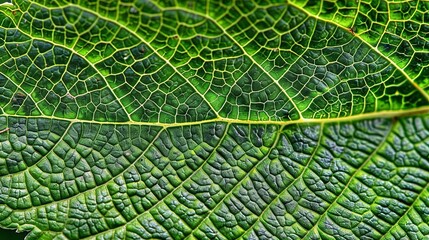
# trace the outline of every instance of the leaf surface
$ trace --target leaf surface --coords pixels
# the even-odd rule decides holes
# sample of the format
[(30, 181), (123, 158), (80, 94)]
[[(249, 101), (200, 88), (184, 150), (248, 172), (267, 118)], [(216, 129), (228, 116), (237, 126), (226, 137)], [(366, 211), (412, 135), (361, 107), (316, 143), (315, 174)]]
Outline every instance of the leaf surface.
[(429, 234), (429, 170), (428, 35), (429, 3), (425, 1), (224, 1), (42, 1), (17, 0), (0, 6), (0, 130), (0, 201), (0, 227), (29, 231), (27, 239), (402, 239), (422, 239)]

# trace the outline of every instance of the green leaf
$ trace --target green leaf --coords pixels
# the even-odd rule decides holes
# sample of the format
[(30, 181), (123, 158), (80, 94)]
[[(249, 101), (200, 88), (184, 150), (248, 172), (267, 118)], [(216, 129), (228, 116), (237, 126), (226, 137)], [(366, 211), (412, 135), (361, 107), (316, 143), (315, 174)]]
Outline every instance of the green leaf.
[(0, 227), (28, 232), (26, 239), (422, 239), (429, 235), (429, 27), (429, 3), (425, 1), (237, 1), (57, 0), (16, 0), (0, 6)]

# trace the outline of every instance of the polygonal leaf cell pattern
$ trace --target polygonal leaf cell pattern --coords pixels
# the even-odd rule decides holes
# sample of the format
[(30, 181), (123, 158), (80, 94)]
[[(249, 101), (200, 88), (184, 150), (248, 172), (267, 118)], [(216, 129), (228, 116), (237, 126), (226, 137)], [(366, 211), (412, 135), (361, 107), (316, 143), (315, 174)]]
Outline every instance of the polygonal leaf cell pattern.
[(344, 1), (310, 0), (272, 1), (92, 0), (14, 0), (0, 4), (0, 227), (29, 231), (27, 239), (423, 239), (429, 235), (429, 115), (425, 114), (429, 109), (429, 1)]

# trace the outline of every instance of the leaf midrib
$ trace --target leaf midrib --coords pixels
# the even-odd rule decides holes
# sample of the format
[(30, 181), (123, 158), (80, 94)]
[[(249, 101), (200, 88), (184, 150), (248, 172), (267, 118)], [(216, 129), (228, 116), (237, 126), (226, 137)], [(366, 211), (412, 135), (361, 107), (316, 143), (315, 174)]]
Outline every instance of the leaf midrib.
[(321, 123), (344, 122), (381, 118), (391, 118), (413, 116), (425, 114), (429, 114), (429, 106), (424, 106), (422, 107), (404, 110), (388, 110), (361, 114), (345, 117), (310, 119), (305, 118), (303, 119), (284, 121), (264, 120), (265, 121), (257, 120), (245, 120), (226, 118), (221, 117), (205, 120), (190, 122), (167, 123), (157, 122), (139, 122), (135, 121), (119, 122), (112, 122), (76, 119), (69, 119), (52, 116), (46, 116), (42, 115), (38, 116), (27, 116), (12, 114), (2, 113), (0, 117), (35, 119), (42, 119), (53, 120), (75, 123), (82, 123), (106, 125), (126, 125), (149, 126), (158, 126), (163, 128), (182, 127), (182, 126), (199, 125), (209, 123), (223, 122), (235, 124), (254, 125), (280, 125), (280, 126), (296, 124)]
[[(266, 121), (233, 119), (220, 117), (212, 119), (192, 122), (174, 123), (160, 123), (158, 122), (150, 123), (130, 121), (124, 122), (104, 122), (88, 120), (74, 119), (68, 119), (51, 116), (26, 116), (3, 114), (0, 116), (22, 118), (41, 118), (58, 120), (71, 122), (70, 126), (75, 123), (89, 123), (115, 125), (123, 125), (127, 124), (138, 125), (160, 126), (164, 128), (182, 126), (201, 124), (215, 122), (223, 122), (241, 124), (274, 124), (283, 126), (285, 125), (303, 123), (319, 123), (336, 122), (358, 120), (376, 118), (391, 118), (399, 116), (404, 116), (415, 115), (429, 112), (429, 106), (428, 106), (418, 108), (405, 110), (392, 110), (362, 114), (345, 117), (322, 119), (303, 119), (287, 121)], [(398, 66), (374, 47), (363, 40), (357, 33), (354, 37), (358, 38), (365, 44), (387, 61), (397, 70), (401, 72), (408, 81), (427, 99), (429, 99), (429, 95), (421, 88)], [(349, 30), (333, 22), (325, 20), (316, 15), (309, 13), (300, 7), (288, 2), (289, 4), (321, 21), (329, 22), (346, 31)], [(400, 221), (410, 210), (417, 201), (428, 186), (427, 184), (406, 211), (391, 228), (397, 225)], [(136, 35), (141, 40), (140, 36), (119, 23), (118, 24), (123, 28), (128, 30)], [(158, 54), (168, 65), (168, 61)], [(325, 211), (325, 214), (332, 205)], [(164, 130), (162, 128), (158, 134)], [(359, 169), (366, 163), (365, 161)], [(318, 220), (322, 219), (323, 214)], [(334, 202), (336, 201), (341, 194), (340, 194)], [(225, 30), (221, 28), (224, 32), (226, 34)], [(231, 36), (231, 40), (235, 41)], [(237, 44), (241, 49), (241, 45)], [(247, 53), (243, 49), (243, 53)], [(213, 110), (215, 114), (218, 112)], [(110, 19), (109, 19), (109, 21), (115, 21)], [(188, 82), (192, 87), (194, 86)], [(223, 136), (227, 135), (225, 132)], [(151, 47), (149, 43), (147, 45)], [(172, 67), (177, 71), (176, 68)], [(217, 24), (214, 20), (213, 22)], [(197, 93), (199, 92), (195, 89)], [(212, 106), (208, 103), (210, 107)], [(128, 112), (124, 109), (126, 113)]]

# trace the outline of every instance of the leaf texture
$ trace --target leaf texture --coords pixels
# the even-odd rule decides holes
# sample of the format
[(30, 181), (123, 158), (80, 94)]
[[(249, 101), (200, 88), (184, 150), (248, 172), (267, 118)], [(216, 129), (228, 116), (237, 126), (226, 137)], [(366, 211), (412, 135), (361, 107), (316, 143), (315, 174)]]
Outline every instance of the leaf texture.
[(189, 1), (15, 0), (0, 7), (0, 227), (29, 231), (26, 239), (423, 239), (429, 235), (429, 105), (428, 100), (429, 70), (429, 2), (425, 1)]

